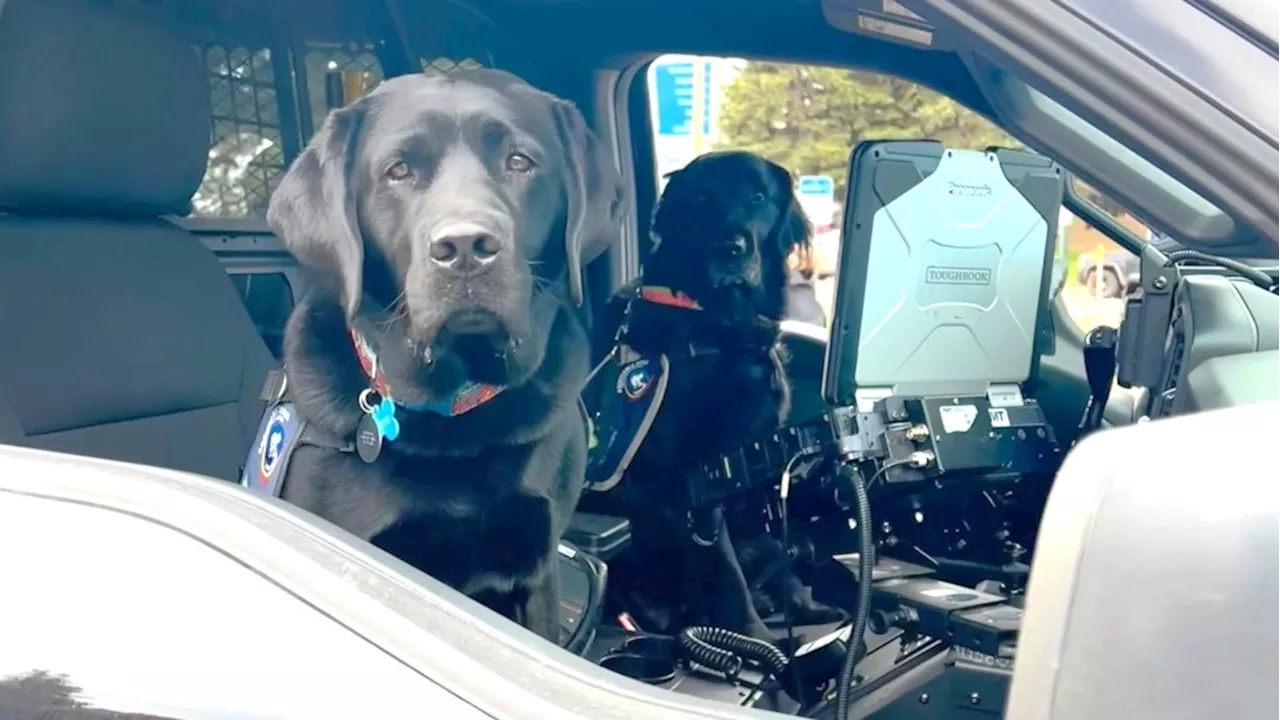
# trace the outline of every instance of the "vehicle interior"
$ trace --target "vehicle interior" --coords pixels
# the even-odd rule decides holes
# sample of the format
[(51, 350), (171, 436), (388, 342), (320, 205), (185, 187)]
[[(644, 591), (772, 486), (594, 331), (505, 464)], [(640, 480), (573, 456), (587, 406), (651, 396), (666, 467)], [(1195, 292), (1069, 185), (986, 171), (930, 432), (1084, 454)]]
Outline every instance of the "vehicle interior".
[[(0, 337), (0, 444), (138, 464), (236, 483), (265, 406), (259, 391), (279, 361), (284, 325), (309, 279), (265, 225), (273, 185), (326, 116), (391, 76), (477, 65), (504, 69), (577, 104), (615, 154), (632, 206), (619, 242), (586, 269), (587, 310), (596, 312), (644, 267), (651, 212), (660, 191), (647, 70), (664, 53), (770, 60), (871, 71), (916, 82), (985, 117), (1022, 145), (976, 153), (1040, 221), (1043, 237), (1021, 251), (1017, 286), (995, 283), (1023, 335), (996, 326), (996, 353), (977, 339), (975, 370), (954, 383), (955, 362), (922, 369), (890, 354), (878, 365), (859, 336), (893, 291), (893, 258), (871, 227), (960, 159), (928, 137), (898, 139), (851, 153), (831, 330), (785, 327), (794, 400), (788, 425), (834, 427), (830, 452), (794, 481), (807, 510), (784, 539), (789, 561), (816, 597), (848, 611), (855, 622), (784, 629), (804, 645), (779, 663), (737, 646), (698, 656), (673, 632), (651, 632), (608, 563), (628, 550), (628, 519), (580, 514), (564, 539), (566, 651), (545, 655), (547, 665), (587, 679), (584, 662), (604, 671), (581, 682), (649, 708), (574, 717), (746, 717), (750, 709), (813, 717), (1108, 717), (1136, 703), (1161, 717), (1192, 717), (1213, 701), (1231, 718), (1275, 717), (1275, 700), (1255, 678), (1276, 676), (1276, 535), (1271, 495), (1229, 531), (1193, 509), (1211, 492), (1243, 501), (1276, 458), (1265, 432), (1280, 398), (1280, 336), (1275, 203), (1250, 195), (1239, 176), (1275, 175), (1275, 139), (1252, 138), (1262, 153), (1207, 164), (1168, 150), (1168, 139), (1046, 80), (982, 24), (971, 3), (924, 0), (790, 0), (666, 2), (572, 0), (0, 0)], [(1071, 212), (1138, 259), (1139, 273), (1118, 327), (1087, 332), (1069, 315), (1052, 227), (1059, 212)], [(1214, 622), (1241, 651), (1222, 663), (1220, 684), (1180, 670), (1095, 694), (1088, 690), (1160, 653), (1213, 653)], [(1227, 598), (1210, 611), (1172, 604), (1159, 621), (1135, 624), (1135, 615), (1160, 604), (1156, 583), (1191, 564)], [(988, 438), (978, 451), (933, 434), (968, 397)], [(1166, 238), (1157, 248), (1077, 191), (1077, 180), (1097, 189)], [(1213, 472), (1220, 489), (1169, 480), (1122, 487), (1103, 478), (1176, 473)], [(869, 190), (893, 163), (921, 169), (891, 202)], [(1139, 532), (1152, 503), (1174, 505), (1186, 531)], [(1248, 537), (1262, 549), (1226, 568), (1208, 553)], [(1220, 687), (1180, 707), (1161, 682)], [(744, 485), (740, 495), (775, 502), (779, 478)], [(1252, 469), (1213, 454), (1236, 442), (1250, 450)], [(1241, 430), (1229, 439), (1204, 440), (1196, 432), (1227, 423)], [(1129, 633), (1122, 652), (1089, 644), (1108, 633)], [(1067, 557), (1087, 548), (1112, 559), (1106, 569)], [(1070, 606), (1122, 608), (1070, 617)], [(1133, 591), (1125, 600), (1105, 575)], [(1106, 663), (1081, 660), (1089, 647)]]

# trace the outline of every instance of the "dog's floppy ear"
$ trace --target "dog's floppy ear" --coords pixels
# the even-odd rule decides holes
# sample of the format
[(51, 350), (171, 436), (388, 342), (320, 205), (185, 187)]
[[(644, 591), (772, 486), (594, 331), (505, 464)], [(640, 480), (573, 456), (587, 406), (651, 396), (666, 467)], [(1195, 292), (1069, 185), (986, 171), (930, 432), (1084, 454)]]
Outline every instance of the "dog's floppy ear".
[(551, 106), (558, 137), (564, 152), (566, 204), (565, 248), (570, 294), (575, 306), (583, 304), (583, 267), (618, 239), (623, 208), (622, 179), (606, 149), (588, 127), (580, 111), (570, 102), (556, 98)]
[(358, 225), (355, 194), (347, 179), (354, 165), (359, 126), (364, 113), (363, 104), (333, 111), (302, 152), (294, 161), (272, 196), (267, 213), (267, 223), (299, 263), (338, 281), (344, 308), (349, 318), (354, 317), (362, 297), (363, 241)]
[(810, 250), (812, 235), (812, 227), (798, 199), (794, 179), (789, 171), (777, 164), (770, 161), (766, 161), (778, 184), (779, 190), (785, 194), (783, 211), (772, 233), (785, 257), (793, 250), (798, 250), (803, 255)]

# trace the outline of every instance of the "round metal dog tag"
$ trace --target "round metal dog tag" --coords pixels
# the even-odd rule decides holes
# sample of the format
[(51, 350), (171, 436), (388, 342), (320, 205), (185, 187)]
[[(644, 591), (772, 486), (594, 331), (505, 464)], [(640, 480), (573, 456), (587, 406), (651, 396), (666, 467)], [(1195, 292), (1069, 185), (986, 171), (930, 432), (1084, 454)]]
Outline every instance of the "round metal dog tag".
[(357, 454), (365, 463), (373, 463), (379, 456), (383, 443), (383, 438), (372, 416), (365, 414), (357, 425), (355, 442)]

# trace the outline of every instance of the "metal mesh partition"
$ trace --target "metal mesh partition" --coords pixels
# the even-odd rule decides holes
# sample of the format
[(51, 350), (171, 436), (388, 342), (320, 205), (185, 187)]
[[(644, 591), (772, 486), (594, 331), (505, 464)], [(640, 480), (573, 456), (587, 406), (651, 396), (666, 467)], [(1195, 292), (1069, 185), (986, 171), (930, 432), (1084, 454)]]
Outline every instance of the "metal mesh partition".
[(338, 73), (342, 78), (346, 101), (351, 101), (375, 88), (383, 79), (383, 71), (371, 45), (355, 43), (325, 43), (314, 42), (306, 44), (305, 69), (308, 101), (313, 128), (318, 129), (323, 122), (335, 98), (330, 98), (327, 89), (327, 79), (333, 73)]
[(284, 167), (285, 159), (282, 147), (279, 111), (271, 52), (265, 48), (225, 47), (218, 44), (195, 48), (208, 74), (212, 114), (211, 145), (205, 178), (192, 201), (192, 214), (198, 216), (229, 217), (264, 217), (269, 196)]
[[(288, 65), (277, 68), (270, 49), (212, 44), (195, 47), (208, 76), (211, 104), (211, 146), (205, 177), (192, 202), (192, 216), (235, 218), (265, 218), (268, 201), (288, 161), (282, 140), (281, 103), (292, 101), (278, 96), (277, 87), (291, 87), (289, 81), (275, 77), (278, 70), (290, 74)], [(310, 43), (305, 44), (300, 80), (305, 77), (305, 98), (298, 92), (313, 131), (320, 126), (331, 107), (351, 101), (374, 89), (383, 79), (383, 71), (371, 45), (358, 43)], [(459, 68), (477, 68), (483, 65), (472, 58), (422, 60), (423, 73), (447, 73)], [(292, 148), (307, 138), (289, 138)]]
[(483, 67), (482, 63), (470, 58), (466, 58), (457, 61), (444, 57), (440, 57), (429, 61), (425, 59), (421, 60), (423, 72), (428, 74), (433, 73), (447, 73), (456, 69), (474, 69)]
[[(313, 43), (306, 44), (305, 67), (308, 101), (313, 129), (320, 127), (330, 109), (348, 103), (376, 88), (385, 77), (372, 45), (355, 43)], [(469, 58), (457, 61), (444, 57), (421, 61), (423, 73), (447, 73), (458, 68), (482, 68), (482, 63)], [(330, 85), (336, 73), (341, 91), (337, 92)]]

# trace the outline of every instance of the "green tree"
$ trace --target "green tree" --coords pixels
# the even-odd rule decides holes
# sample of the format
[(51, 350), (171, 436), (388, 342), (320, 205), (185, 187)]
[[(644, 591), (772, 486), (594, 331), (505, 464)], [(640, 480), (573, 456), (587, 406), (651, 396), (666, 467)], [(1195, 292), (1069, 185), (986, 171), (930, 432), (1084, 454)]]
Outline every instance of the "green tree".
[(721, 147), (740, 148), (756, 152), (790, 169), (795, 175), (814, 174), (830, 175), (837, 180), (837, 196), (842, 193), (850, 151), (861, 140), (896, 138), (935, 138), (953, 148), (982, 149), (992, 145), (1017, 146), (1017, 142), (986, 119), (942, 95), (910, 81), (876, 73), (825, 67), (769, 62), (750, 62), (724, 90), (720, 115)]

